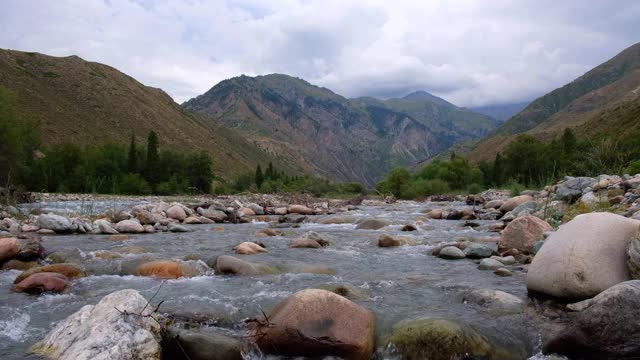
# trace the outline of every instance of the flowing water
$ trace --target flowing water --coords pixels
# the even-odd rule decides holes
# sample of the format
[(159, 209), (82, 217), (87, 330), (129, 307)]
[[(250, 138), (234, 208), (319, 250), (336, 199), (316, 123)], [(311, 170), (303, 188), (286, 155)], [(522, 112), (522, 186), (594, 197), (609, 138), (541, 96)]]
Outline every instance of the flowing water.
[[(256, 238), (256, 231), (269, 227), (268, 223), (191, 225), (192, 232), (131, 235), (124, 241), (112, 241), (105, 235), (76, 235), (43, 237), (43, 245), (47, 251), (64, 253), (68, 262), (81, 263), (91, 275), (76, 281), (62, 294), (37, 296), (15, 293), (9, 290), (19, 271), (0, 272), (0, 359), (36, 358), (28, 353), (28, 349), (51, 329), (54, 323), (65, 318), (87, 304), (95, 304), (104, 296), (116, 290), (129, 288), (136, 289), (149, 299), (162, 286), (155, 300), (165, 300), (159, 311), (188, 318), (207, 319), (210, 329), (232, 336), (243, 336), (246, 329), (243, 320), (269, 311), (275, 304), (299, 290), (331, 284), (349, 284), (365, 296), (357, 302), (376, 314), (376, 329), (379, 346), (376, 357), (389, 358), (384, 346), (384, 338), (396, 323), (402, 320), (426, 316), (462, 320), (503, 346), (524, 348), (531, 357), (539, 351), (540, 319), (530, 307), (516, 313), (461, 302), (461, 292), (472, 289), (488, 289), (501, 290), (526, 300), (525, 272), (515, 270), (512, 277), (498, 277), (490, 271), (480, 271), (473, 260), (448, 261), (431, 256), (430, 251), (436, 244), (462, 237), (478, 237), (492, 235), (486, 231), (490, 222), (481, 221), (478, 228), (463, 227), (463, 221), (432, 220), (420, 225), (417, 232), (399, 232), (402, 225), (415, 222), (423, 209), (440, 205), (433, 203), (403, 202), (386, 206), (366, 206), (338, 216), (385, 219), (394, 224), (379, 230), (356, 230), (354, 223), (326, 225), (308, 222), (297, 228), (285, 228), (283, 236)], [(286, 272), (280, 275), (249, 277), (215, 275), (203, 262), (218, 255), (233, 255), (231, 248), (241, 242), (259, 240), (267, 246), (268, 253), (248, 256), (234, 255), (248, 261), (275, 265)], [(196, 276), (163, 282), (157, 279), (126, 275), (138, 264), (149, 259), (168, 259), (182, 261), (193, 269)], [(323, 234), (334, 243), (331, 247), (320, 249), (292, 249), (288, 247), (289, 241), (310, 230)], [(378, 248), (376, 242), (381, 233), (400, 234), (413, 237), (423, 245), (392, 248)], [(144, 248), (148, 253), (125, 255), (121, 258), (105, 259), (95, 255), (123, 245)], [(333, 275), (302, 273), (295, 271), (307, 265), (321, 265), (335, 270)], [(447, 203), (448, 206), (465, 206), (461, 203)]]

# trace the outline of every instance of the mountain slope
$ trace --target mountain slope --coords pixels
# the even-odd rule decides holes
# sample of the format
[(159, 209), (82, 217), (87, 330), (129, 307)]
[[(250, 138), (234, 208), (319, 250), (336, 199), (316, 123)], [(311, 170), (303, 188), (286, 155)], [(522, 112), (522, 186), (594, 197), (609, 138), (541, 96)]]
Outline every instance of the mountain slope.
[[(436, 121), (432, 123), (413, 116), (406, 111), (399, 111), (385, 102), (370, 98), (349, 100), (326, 89), (314, 86), (301, 79), (279, 74), (255, 77), (242, 76), (222, 81), (204, 94), (182, 104), (185, 109), (203, 114), (217, 124), (234, 129), (256, 143), (261, 148), (299, 171), (318, 174), (340, 181), (359, 181), (372, 186), (392, 167), (410, 165), (431, 157), (453, 144), (459, 138), (451, 134), (447, 137), (442, 136), (448, 129), (435, 129), (442, 126)], [(462, 117), (451, 122), (460, 128), (467, 125)], [(464, 136), (471, 136), (475, 129), (467, 131)], [(408, 103), (420, 103), (409, 99)], [(455, 106), (445, 104), (439, 106)]]
[(529, 102), (524, 102), (522, 103), (518, 103), (498, 105), (491, 105), (475, 107), (470, 107), (469, 110), (478, 113), (483, 114), (500, 121), (503, 122), (507, 120), (523, 110), (529, 105)]
[(492, 159), (497, 152), (501, 151), (519, 134), (525, 133), (533, 135), (544, 140), (548, 140), (561, 134), (565, 128), (573, 128), (582, 136), (596, 136), (604, 123), (606, 127), (618, 127), (618, 119), (627, 119), (627, 115), (615, 117), (607, 116), (618, 107), (633, 108), (640, 95), (640, 44), (635, 44), (603, 64), (598, 66), (572, 82), (537, 99), (521, 112), (511, 118), (491, 135), (479, 142), (469, 154), (470, 159), (478, 161)]
[(211, 156), (216, 174), (231, 178), (243, 172), (253, 170), (257, 161), (268, 162), (271, 158), (253, 145), (231, 131), (216, 127), (183, 109), (160, 89), (148, 87), (113, 68), (102, 64), (85, 61), (76, 56), (58, 57), (0, 49), (0, 85), (8, 89), (16, 95), (19, 111), (40, 122), (41, 137), (46, 145), (68, 142), (80, 144), (97, 144), (111, 142), (128, 143), (133, 132), (140, 139), (144, 139), (150, 130), (156, 131), (163, 146), (187, 150), (206, 150)]

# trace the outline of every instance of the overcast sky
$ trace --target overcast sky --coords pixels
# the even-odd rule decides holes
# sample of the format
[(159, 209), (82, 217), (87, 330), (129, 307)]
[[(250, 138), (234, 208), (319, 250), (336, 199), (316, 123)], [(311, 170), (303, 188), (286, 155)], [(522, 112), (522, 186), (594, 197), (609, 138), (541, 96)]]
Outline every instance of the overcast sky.
[(415, 90), (426, 90), (461, 106), (473, 106), (517, 102), (534, 98), (566, 83), (640, 40), (640, 1), (481, 0), (475, 1), (434, 1), (262, 0), (173, 1), (163, 0), (41, 0), (0, 0), (0, 47), (63, 56), (75, 54), (85, 59), (111, 65), (150, 86), (160, 87), (181, 102), (204, 92), (221, 80), (242, 74), (257, 75), (278, 72), (300, 77), (348, 97), (369, 95), (383, 97), (400, 96)]

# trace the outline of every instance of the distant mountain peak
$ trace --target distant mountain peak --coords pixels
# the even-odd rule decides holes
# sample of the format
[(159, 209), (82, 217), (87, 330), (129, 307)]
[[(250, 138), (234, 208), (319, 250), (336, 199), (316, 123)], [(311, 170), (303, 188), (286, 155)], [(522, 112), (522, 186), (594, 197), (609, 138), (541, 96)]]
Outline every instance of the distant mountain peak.
[(427, 101), (434, 102), (440, 105), (446, 105), (455, 106), (447, 101), (428, 92), (423, 90), (418, 90), (420, 91), (415, 91), (401, 98), (404, 100), (413, 101)]

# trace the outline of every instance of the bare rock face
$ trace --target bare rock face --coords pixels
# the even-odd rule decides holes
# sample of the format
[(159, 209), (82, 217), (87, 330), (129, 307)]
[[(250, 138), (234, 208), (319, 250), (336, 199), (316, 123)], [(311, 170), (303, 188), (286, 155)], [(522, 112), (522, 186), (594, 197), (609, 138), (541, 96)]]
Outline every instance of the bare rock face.
[(341, 296), (327, 290), (313, 289), (307, 289), (295, 293), (276, 306), (268, 316), (269, 325), (264, 325), (265, 319), (260, 319), (253, 330), (255, 336), (252, 337), (261, 350), (267, 353), (288, 356), (336, 356), (349, 359), (370, 359), (374, 349), (374, 329), (375, 323), (373, 314), (364, 308)]
[(550, 236), (534, 258), (527, 275), (527, 289), (531, 291), (561, 298), (582, 299), (592, 297), (612, 286), (630, 279), (627, 263), (627, 254), (630, 241), (637, 238), (640, 230), (640, 221), (629, 219), (622, 216), (609, 213), (590, 213), (580, 215), (560, 228)]
[(553, 227), (545, 221), (533, 216), (524, 216), (516, 219), (509, 223), (505, 229), (503, 230), (501, 238), (498, 244), (498, 251), (501, 252), (514, 248), (522, 252), (532, 253), (534, 242), (544, 239), (544, 233), (553, 230)]
[(51, 359), (103, 360), (120, 359), (154, 359), (159, 360), (161, 356), (160, 335), (160, 325), (150, 317), (137, 316), (132, 314), (148, 315), (152, 312), (153, 306), (147, 306), (147, 300), (135, 290), (127, 289), (114, 292), (106, 296), (96, 305), (87, 305), (55, 326), (44, 339), (33, 347), (31, 351)]

